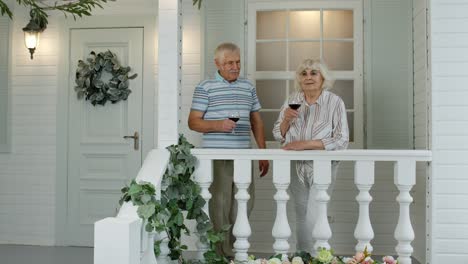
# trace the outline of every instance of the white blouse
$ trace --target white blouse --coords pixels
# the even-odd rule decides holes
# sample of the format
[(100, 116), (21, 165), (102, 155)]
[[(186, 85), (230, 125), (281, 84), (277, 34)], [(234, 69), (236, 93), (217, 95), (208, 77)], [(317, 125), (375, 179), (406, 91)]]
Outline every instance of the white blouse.
[[(288, 107), (288, 99), (282, 107), (278, 118), (274, 125), (273, 132), (275, 139), (284, 144), (295, 141), (316, 140), (321, 140), (326, 150), (339, 150), (347, 148), (349, 141), (349, 133), (347, 120), (346, 109), (343, 101), (339, 96), (327, 91), (323, 91), (315, 103), (310, 105), (306, 102), (303, 92), (295, 93), (292, 96), (302, 103), (299, 109), (299, 116), (291, 122), (290, 126), (284, 137), (281, 135), (280, 126), (284, 118), (284, 112)], [(304, 183), (306, 174), (310, 184), (313, 179), (313, 161), (302, 161), (297, 163), (296, 167), (299, 178)]]

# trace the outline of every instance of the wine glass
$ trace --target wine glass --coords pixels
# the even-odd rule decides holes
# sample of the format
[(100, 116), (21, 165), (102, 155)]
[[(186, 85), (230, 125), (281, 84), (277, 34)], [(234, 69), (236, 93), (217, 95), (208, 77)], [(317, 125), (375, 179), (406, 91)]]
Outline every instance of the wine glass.
[(295, 97), (291, 97), (288, 102), (289, 107), (294, 110), (296, 110), (301, 106), (302, 102), (301, 100)]
[[(233, 112), (229, 112), (228, 118), (233, 121), (236, 122), (240, 119), (240, 115), (238, 111), (231, 111)], [(234, 128), (231, 133), (234, 134), (235, 134), (235, 128)]]

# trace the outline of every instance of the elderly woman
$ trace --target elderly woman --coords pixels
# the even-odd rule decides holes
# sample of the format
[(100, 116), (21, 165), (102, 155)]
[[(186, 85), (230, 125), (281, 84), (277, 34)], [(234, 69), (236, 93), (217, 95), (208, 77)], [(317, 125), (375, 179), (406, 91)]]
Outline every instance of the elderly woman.
[[(336, 150), (346, 149), (349, 141), (349, 133), (344, 102), (340, 97), (328, 91), (334, 83), (325, 64), (319, 60), (305, 59), (296, 71), (295, 85), (296, 91), (285, 103), (275, 124), (273, 130), (274, 137), (283, 144), (283, 150)], [(296, 209), (297, 235), (297, 250), (313, 251), (314, 241), (311, 234), (315, 222), (317, 204), (315, 200), (316, 191), (313, 185), (314, 174), (313, 169), (313, 161), (296, 161), (291, 165), (291, 193), (294, 199)], [(332, 184), (336, 176), (337, 161), (332, 163)]]

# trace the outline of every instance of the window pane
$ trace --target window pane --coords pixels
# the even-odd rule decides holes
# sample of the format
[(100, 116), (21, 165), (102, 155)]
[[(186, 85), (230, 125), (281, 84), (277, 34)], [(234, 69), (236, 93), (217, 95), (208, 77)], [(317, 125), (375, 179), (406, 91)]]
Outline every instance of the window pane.
[(353, 109), (354, 107), (354, 81), (350, 80), (337, 80), (331, 90), (329, 91), (334, 93), (342, 98), (345, 104), (346, 109)]
[(274, 123), (275, 123), (279, 115), (279, 111), (277, 112), (261, 112), (263, 111), (260, 112), (263, 122), (264, 122), (265, 132), (265, 140), (268, 141), (275, 141), (275, 140), (272, 133)]
[(288, 98), (289, 96), (290, 95), (296, 91), (295, 86), (295, 80), (291, 80), (287, 81), (289, 82), (289, 89)]
[(323, 28), (324, 38), (353, 38), (353, 11), (349, 10), (327, 10), (323, 12), (324, 17), (323, 20)]
[(262, 11), (257, 13), (257, 39), (263, 39), (286, 38), (286, 19), (287, 15), (286, 11)]
[(309, 10), (307, 11), (291, 11), (289, 19), (290, 19), (289, 35), (290, 38), (320, 38), (320, 11), (316, 10)]
[(350, 142), (354, 142), (354, 113), (352, 112), (348, 112), (347, 114), (347, 118), (349, 130), (349, 140)]
[(284, 71), (286, 68), (286, 42), (274, 42), (272, 43), (257, 43), (256, 48), (257, 55), (256, 60), (256, 71)]
[(324, 59), (328, 66), (330, 70), (353, 70), (353, 63), (354, 59), (353, 48), (353, 42), (329, 42), (325, 41), (324, 44), (324, 49), (323, 53)]
[(303, 60), (310, 58), (314, 59), (316, 58), (320, 58), (320, 43), (318, 42), (292, 42), (290, 43), (289, 44), (289, 55), (290, 57), (289, 66), (288, 70), (295, 71), (296, 69)]
[(280, 109), (286, 98), (286, 81), (276, 80), (256, 80), (256, 86), (257, 94), (260, 102), (263, 109)]

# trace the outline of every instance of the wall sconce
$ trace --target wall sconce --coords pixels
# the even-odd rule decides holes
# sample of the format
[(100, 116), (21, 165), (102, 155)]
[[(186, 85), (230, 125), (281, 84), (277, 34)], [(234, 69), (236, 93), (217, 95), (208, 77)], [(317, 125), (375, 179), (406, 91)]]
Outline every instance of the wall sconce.
[(41, 26), (33, 17), (31, 14), (31, 18), (28, 24), (22, 29), (24, 33), (24, 39), (26, 48), (28, 48), (30, 53), (30, 58), (32, 61), (35, 50), (39, 43), (39, 39), (40, 33), (41, 33), (46, 29), (45, 25)]

